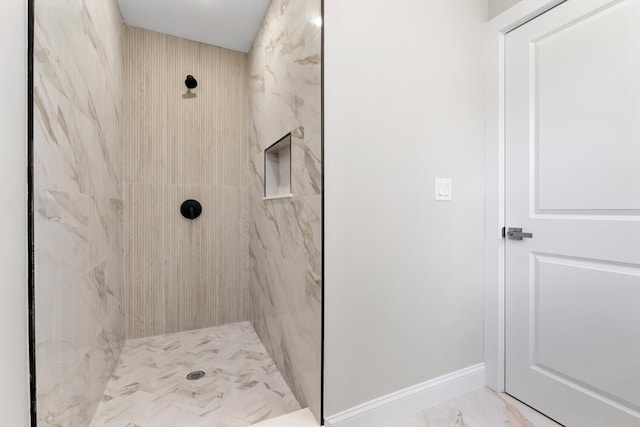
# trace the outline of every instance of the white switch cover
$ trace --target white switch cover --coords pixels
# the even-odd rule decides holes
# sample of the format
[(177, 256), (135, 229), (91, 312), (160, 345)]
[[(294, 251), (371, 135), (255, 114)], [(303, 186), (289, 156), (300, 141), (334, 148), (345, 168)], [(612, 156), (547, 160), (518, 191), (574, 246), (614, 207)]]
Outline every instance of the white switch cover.
[(452, 180), (447, 178), (435, 178), (435, 201), (452, 201)]

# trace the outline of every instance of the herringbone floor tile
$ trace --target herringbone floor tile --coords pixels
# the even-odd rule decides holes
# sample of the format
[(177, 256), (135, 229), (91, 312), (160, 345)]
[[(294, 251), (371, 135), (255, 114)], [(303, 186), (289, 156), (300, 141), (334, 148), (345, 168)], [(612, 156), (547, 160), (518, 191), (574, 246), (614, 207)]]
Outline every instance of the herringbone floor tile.
[[(117, 367), (110, 381), (90, 427), (241, 427), (298, 410), (299, 406), (250, 324), (243, 322), (236, 324), (160, 336), (130, 340), (126, 343)], [(191, 381), (186, 379), (186, 374), (198, 370), (204, 371), (206, 375), (201, 380)]]

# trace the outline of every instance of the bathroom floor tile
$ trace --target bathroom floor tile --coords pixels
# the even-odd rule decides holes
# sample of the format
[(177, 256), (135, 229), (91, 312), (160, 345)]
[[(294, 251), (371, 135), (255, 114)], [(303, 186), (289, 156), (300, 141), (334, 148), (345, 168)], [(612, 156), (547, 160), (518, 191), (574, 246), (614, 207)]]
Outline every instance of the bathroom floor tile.
[(483, 388), (435, 406), (414, 415), (395, 422), (385, 427), (489, 427), (502, 426), (525, 427), (562, 427), (552, 420), (505, 394), (498, 394), (487, 388)]
[[(246, 426), (301, 409), (252, 327), (248, 322), (127, 341), (116, 369), (112, 376), (90, 427), (194, 427), (201, 426), (232, 427)], [(198, 380), (189, 381), (185, 378), (191, 371), (204, 371), (205, 376)]]

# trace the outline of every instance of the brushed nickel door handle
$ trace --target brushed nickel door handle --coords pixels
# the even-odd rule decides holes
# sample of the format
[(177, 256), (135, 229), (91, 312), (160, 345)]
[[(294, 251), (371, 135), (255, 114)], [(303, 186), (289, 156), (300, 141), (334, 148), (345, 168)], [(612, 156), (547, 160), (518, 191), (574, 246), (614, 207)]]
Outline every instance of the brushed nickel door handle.
[(530, 233), (522, 232), (522, 228), (508, 228), (507, 235), (510, 240), (523, 240), (523, 238), (532, 238), (534, 234)]

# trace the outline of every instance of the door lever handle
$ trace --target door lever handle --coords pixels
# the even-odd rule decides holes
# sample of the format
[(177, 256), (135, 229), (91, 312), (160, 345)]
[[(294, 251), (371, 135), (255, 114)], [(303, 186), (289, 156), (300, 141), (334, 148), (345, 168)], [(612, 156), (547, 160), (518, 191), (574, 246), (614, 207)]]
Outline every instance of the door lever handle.
[(534, 234), (530, 233), (522, 232), (522, 228), (508, 228), (507, 235), (510, 240), (521, 240), (524, 238), (532, 238)]

